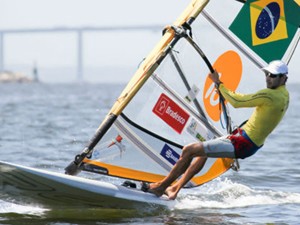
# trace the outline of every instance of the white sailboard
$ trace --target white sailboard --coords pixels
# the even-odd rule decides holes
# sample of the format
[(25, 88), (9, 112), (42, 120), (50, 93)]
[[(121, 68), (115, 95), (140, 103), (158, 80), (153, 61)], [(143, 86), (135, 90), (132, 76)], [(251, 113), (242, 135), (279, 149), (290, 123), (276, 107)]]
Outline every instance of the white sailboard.
[[(117, 177), (135, 181), (157, 182), (167, 175), (180, 157), (182, 146), (192, 142), (210, 140), (225, 134), (248, 118), (251, 112), (247, 109), (238, 111), (232, 108), (215, 92), (214, 85), (208, 77), (209, 73), (216, 69), (221, 75), (222, 82), (230, 89), (245, 92), (255, 91), (265, 87), (263, 75), (260, 68), (270, 61), (279, 58), (289, 62), (299, 40), (299, 2), (291, 0), (286, 1), (280, 0), (241, 1), (227, 0), (220, 1), (198, 0), (193, 0), (178, 19), (170, 26), (165, 27), (162, 39), (145, 59), (123, 91), (97, 130), (94, 136), (83, 150), (65, 169), (66, 174), (76, 175), (82, 171), (91, 172), (101, 175)], [(235, 159), (218, 159), (208, 159), (203, 169), (188, 183), (186, 187), (196, 187), (220, 176), (231, 168), (235, 169), (239, 168)], [(113, 203), (120, 202), (119, 206), (123, 207), (124, 199), (136, 201), (138, 197), (141, 202), (153, 202), (155, 197), (150, 198), (148, 193), (120, 188), (112, 184), (97, 185), (90, 181), (84, 185), (96, 189), (110, 190), (106, 193), (114, 192), (116, 195), (109, 195), (99, 190), (104, 198), (114, 198)], [(80, 183), (83, 179), (64, 175), (51, 174), (51, 176), (70, 180), (65, 183)], [(266, 20), (266, 24), (274, 24), (271, 28), (267, 26), (262, 29), (270, 31), (266, 34), (262, 34), (260, 20)], [(227, 7), (231, 7), (235, 14), (225, 12)], [(117, 199), (116, 194), (126, 196), (123, 200)], [(157, 204), (166, 204), (162, 199), (157, 198)], [(271, 48), (279, 51), (266, 54)], [(39, 179), (42, 174), (40, 170), (38, 174), (35, 179)], [(239, 29), (239, 23), (244, 24), (243, 29)], [(269, 11), (277, 17), (270, 17)], [(276, 18), (276, 21), (267, 21), (271, 18)], [(283, 30), (285, 35), (281, 36)], [(15, 168), (22, 168), (14, 165)]]
[(123, 186), (101, 181), (93, 180), (85, 178), (67, 175), (55, 172), (32, 168), (0, 161), (1, 197), (22, 204), (39, 205), (43, 207), (58, 208), (83, 207), (83, 206), (109, 208), (114, 209), (133, 209), (145, 206), (145, 204), (157, 207), (170, 207), (176, 204), (165, 197), (158, 198), (149, 193), (146, 193), (138, 189)]

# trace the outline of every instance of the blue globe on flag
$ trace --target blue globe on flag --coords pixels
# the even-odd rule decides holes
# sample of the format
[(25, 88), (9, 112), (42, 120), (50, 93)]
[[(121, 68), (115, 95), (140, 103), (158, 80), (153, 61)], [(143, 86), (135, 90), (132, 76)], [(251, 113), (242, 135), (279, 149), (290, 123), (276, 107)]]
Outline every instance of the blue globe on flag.
[(273, 33), (277, 26), (280, 18), (280, 7), (277, 2), (273, 2), (269, 4), (261, 11), (256, 24), (256, 29), (255, 29), (257, 37), (263, 39), (267, 38), (268, 37)]

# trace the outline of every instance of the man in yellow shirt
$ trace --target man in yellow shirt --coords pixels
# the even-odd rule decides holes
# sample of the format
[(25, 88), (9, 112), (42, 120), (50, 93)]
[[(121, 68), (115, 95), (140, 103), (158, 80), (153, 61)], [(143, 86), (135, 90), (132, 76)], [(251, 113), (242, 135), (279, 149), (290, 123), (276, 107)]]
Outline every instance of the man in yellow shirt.
[[(243, 159), (252, 155), (264, 144), (265, 140), (282, 119), (288, 107), (289, 101), (289, 94), (285, 86), (287, 80), (288, 68), (286, 64), (280, 60), (274, 60), (266, 67), (262, 68), (266, 76), (266, 82), (267, 88), (259, 91), (253, 94), (243, 94), (232, 92), (225, 87), (219, 79), (219, 75), (216, 71), (208, 76), (215, 82), (216, 87), (226, 100), (235, 108), (244, 107), (255, 107), (254, 111), (247, 122), (240, 128), (236, 129), (232, 134), (208, 141), (189, 144), (183, 148), (181, 156), (167, 177), (159, 182), (150, 184), (143, 188), (156, 195), (160, 196), (165, 193), (171, 199), (175, 199), (181, 188), (197, 173), (202, 169), (206, 161), (207, 157), (226, 158), (241, 158)], [(181, 175), (183, 176), (171, 186), (171, 184)]]

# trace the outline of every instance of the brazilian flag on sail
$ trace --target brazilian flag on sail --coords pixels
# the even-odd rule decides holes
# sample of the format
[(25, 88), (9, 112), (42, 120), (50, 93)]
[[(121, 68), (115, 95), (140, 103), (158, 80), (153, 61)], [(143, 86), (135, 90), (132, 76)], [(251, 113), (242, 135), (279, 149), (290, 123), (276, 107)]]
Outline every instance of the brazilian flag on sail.
[(282, 59), (300, 24), (300, 0), (247, 0), (243, 7), (229, 28), (233, 33), (265, 61), (269, 62), (275, 59)]

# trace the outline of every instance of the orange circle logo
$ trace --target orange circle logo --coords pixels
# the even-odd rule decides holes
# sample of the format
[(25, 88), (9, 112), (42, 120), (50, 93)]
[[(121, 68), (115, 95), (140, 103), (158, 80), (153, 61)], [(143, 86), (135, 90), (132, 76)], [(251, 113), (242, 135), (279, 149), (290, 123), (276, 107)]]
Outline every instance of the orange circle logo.
[[(222, 54), (216, 61), (213, 65), (213, 68), (217, 70), (220, 75), (220, 79), (229, 90), (235, 91), (238, 86), (241, 79), (242, 73), (242, 62), (240, 56), (234, 51), (230, 50)], [(211, 79), (207, 77), (205, 82), (203, 96), (204, 107), (205, 107), (207, 113), (212, 120), (216, 122), (220, 120), (221, 109), (219, 105), (219, 95), (216, 91), (214, 84)]]

